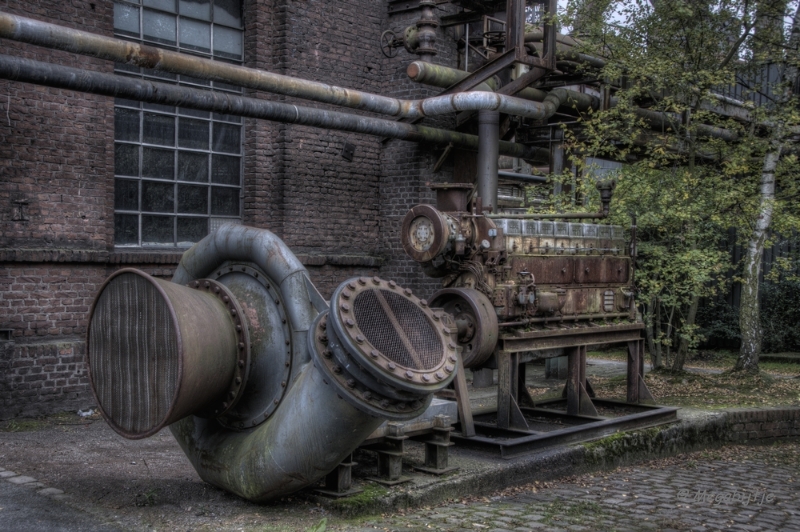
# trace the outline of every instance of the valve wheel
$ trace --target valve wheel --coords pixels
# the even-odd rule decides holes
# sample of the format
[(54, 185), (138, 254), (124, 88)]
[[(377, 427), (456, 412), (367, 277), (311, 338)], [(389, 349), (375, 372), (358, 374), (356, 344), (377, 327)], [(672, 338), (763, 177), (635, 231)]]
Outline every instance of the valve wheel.
[(396, 35), (394, 31), (390, 30), (386, 30), (381, 34), (380, 43), (381, 50), (384, 55), (388, 58), (392, 58), (397, 56), (398, 50)]

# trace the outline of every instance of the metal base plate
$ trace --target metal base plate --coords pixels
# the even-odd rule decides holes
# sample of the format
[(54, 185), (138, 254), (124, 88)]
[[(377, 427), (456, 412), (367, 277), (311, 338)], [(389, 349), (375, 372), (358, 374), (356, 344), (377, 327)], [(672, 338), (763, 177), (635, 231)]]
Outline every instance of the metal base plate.
[(342, 492), (338, 492), (333, 490), (319, 489), (314, 489), (314, 493), (334, 498), (341, 498), (346, 497), (357, 494), (363, 492), (363, 489), (352, 489)]
[(442, 469), (438, 469), (423, 467), (416, 467), (416, 466), (412, 468), (416, 471), (424, 472), (425, 473), (439, 476), (455, 471), (459, 469), (459, 467), (449, 467)]
[(401, 477), (396, 480), (387, 480), (376, 477), (367, 477), (366, 479), (380, 484), (385, 486), (389, 486), (389, 487), (409, 482), (412, 480), (410, 477)]
[(553, 415), (571, 423), (564, 428), (550, 431), (527, 431), (516, 429), (501, 429), (490, 423), (475, 422), (476, 436), (466, 438), (459, 432), (451, 433), (451, 437), (459, 446), (477, 448), (499, 454), (503, 458), (510, 458), (523, 454), (538, 451), (555, 446), (601, 438), (617, 432), (645, 428), (668, 423), (677, 420), (677, 407), (645, 405), (634, 405), (619, 401), (595, 399), (593, 403), (597, 406), (636, 408), (639, 412), (612, 418), (601, 419), (585, 416)]

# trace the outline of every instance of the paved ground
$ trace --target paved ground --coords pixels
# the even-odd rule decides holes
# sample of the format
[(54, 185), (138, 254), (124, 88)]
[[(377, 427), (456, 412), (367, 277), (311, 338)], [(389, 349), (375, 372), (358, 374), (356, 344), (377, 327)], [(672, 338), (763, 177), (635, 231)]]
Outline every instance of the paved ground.
[(718, 451), (705, 451), (594, 476), (582, 476), (562, 482), (527, 486), (476, 501), (465, 501), (366, 523), (364, 530), (467, 530), (504, 531), (551, 530), (614, 530), (618, 531), (679, 530), (800, 531), (800, 443), (763, 447), (732, 447)]

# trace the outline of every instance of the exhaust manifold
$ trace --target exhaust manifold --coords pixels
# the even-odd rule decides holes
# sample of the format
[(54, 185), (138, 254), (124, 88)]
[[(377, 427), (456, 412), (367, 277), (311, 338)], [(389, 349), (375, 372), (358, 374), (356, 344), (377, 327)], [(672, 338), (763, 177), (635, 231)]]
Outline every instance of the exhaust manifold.
[(385, 420), (409, 420), (425, 412), (433, 393), (450, 383), (457, 368), (455, 329), (449, 317), (391, 281), (362, 277), (344, 282), (334, 292), (329, 306), (313, 286), (304, 267), (281, 240), (269, 231), (227, 224), (186, 252), (171, 282), (154, 278), (134, 268), (116, 271), (101, 288), (92, 307), (86, 340), (92, 390), (107, 424), (124, 437), (136, 439), (153, 435), (167, 424), (202, 479), (253, 501), (262, 501), (296, 491), (317, 482), (340, 463)]

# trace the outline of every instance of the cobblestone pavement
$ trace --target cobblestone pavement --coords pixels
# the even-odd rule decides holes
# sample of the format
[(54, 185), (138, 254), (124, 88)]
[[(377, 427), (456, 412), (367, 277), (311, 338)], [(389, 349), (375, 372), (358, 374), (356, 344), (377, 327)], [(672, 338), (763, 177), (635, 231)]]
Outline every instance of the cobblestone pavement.
[(740, 446), (688, 454), (602, 474), (581, 476), (558, 482), (533, 484), (505, 491), (486, 498), (460, 501), (455, 503), (369, 521), (354, 529), (404, 531), (433, 530), (442, 531), (481, 530), (494, 532), (539, 530), (558, 531), (604, 530), (617, 531), (722, 530), (757, 531), (800, 531), (800, 443), (785, 443), (766, 447), (750, 447)]

